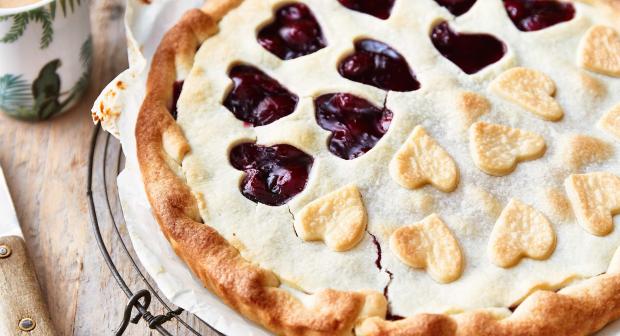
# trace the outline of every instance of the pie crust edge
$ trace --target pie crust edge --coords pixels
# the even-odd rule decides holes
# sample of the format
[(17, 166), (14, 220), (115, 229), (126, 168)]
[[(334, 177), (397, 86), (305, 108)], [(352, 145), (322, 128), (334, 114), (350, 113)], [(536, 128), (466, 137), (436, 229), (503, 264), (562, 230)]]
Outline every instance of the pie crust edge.
[[(455, 315), (435, 314), (417, 314), (398, 321), (386, 321), (387, 303), (381, 292), (346, 292), (326, 289), (312, 295), (303, 303), (289, 292), (279, 288), (280, 282), (275, 274), (243, 259), (235, 247), (210, 226), (201, 222), (197, 200), (179, 172), (182, 159), (189, 150), (189, 145), (180, 128), (169, 112), (172, 95), (171, 88), (177, 77), (177, 72), (189, 72), (196, 49), (204, 40), (217, 33), (219, 20), (229, 11), (239, 5), (242, 0), (209, 0), (202, 9), (190, 10), (163, 38), (153, 58), (147, 81), (146, 97), (139, 112), (135, 131), (138, 160), (148, 198), (161, 229), (175, 251), (206, 287), (243, 315), (277, 334), (296, 335), (457, 335), (461, 336), (490, 335), (587, 335), (600, 329), (608, 323), (620, 317), (620, 274), (610, 271), (619, 269), (612, 260), (609, 272), (555, 292), (540, 290), (527, 297), (509, 317), (498, 316), (489, 310), (479, 310)], [(590, 0), (598, 5), (605, 6), (620, 16), (620, 5), (612, 0)]]

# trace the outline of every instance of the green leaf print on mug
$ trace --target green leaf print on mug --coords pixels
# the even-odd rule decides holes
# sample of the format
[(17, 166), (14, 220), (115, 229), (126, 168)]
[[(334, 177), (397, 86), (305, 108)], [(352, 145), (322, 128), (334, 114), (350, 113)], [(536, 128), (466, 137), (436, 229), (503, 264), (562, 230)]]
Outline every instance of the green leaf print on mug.
[(38, 75), (31, 85), (20, 76), (9, 74), (0, 77), (0, 109), (10, 115), (21, 119), (34, 120), (44, 120), (49, 118), (54, 115), (59, 113), (75, 100), (87, 88), (89, 81), (90, 60), (92, 43), (90, 38), (82, 46), (80, 57), (83, 64), (84, 70), (83, 74), (71, 89), (66, 92), (61, 92), (61, 79), (57, 71), (62, 65), (60, 60), (56, 59), (48, 63), (40, 70)]
[(50, 11), (53, 19), (54, 18), (55, 18), (57, 6), (57, 3), (59, 3), (63, 13), (63, 16), (66, 17), (68, 13), (68, 8), (72, 14), (75, 10), (75, 8), (81, 5), (81, 0), (58, 0), (51, 3), (50, 4)]
[(54, 33), (52, 25), (53, 19), (47, 8), (39, 8), (30, 11), (9, 16), (0, 17), (0, 21), (6, 21), (12, 18), (12, 24), (8, 32), (0, 39), (0, 43), (12, 43), (18, 40), (24, 33), (28, 25), (32, 22), (42, 23), (42, 35), (40, 39), (40, 49), (46, 49), (51, 43), (53, 39)]
[(33, 104), (33, 100), (29, 83), (21, 76), (17, 76), (10, 74), (0, 77), (0, 109), (1, 109), (10, 115), (17, 116), (28, 114), (30, 114)]

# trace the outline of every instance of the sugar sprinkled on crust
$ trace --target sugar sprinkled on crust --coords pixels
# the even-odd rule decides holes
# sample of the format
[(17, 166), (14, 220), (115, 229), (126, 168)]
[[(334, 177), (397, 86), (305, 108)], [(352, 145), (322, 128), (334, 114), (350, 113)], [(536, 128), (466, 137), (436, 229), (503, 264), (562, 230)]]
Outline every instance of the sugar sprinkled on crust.
[[(173, 246), (205, 283), (210, 288), (245, 315), (250, 317), (278, 332), (300, 335), (324, 335), (349, 334), (352, 320), (345, 317), (352, 316), (362, 317), (357, 332), (363, 334), (451, 335), (456, 333), (457, 323), (461, 335), (480, 335), (482, 331), (496, 335), (508, 335), (521, 333), (525, 330), (548, 330), (552, 335), (569, 334), (582, 335), (593, 331), (618, 314), (617, 303), (612, 299), (620, 287), (619, 280), (612, 276), (601, 276), (588, 281), (587, 286), (575, 287), (557, 294), (549, 292), (538, 292), (528, 298), (511, 317), (499, 321), (496, 315), (477, 312), (460, 315), (454, 318), (444, 315), (419, 315), (397, 322), (389, 322), (382, 319), (385, 311), (369, 309), (378, 317), (370, 317), (362, 312), (378, 298), (377, 293), (373, 294), (327, 291), (316, 294), (315, 305), (301, 306), (275, 288), (247, 286), (261, 292), (264, 288), (268, 294), (265, 298), (279, 297), (278, 302), (270, 301), (274, 306), (290, 308), (286, 315), (267, 310), (257, 316), (256, 311), (265, 308), (254, 301), (244, 301), (246, 293), (239, 292), (237, 287), (219, 287), (224, 278), (215, 276), (211, 273), (214, 260), (236, 260), (227, 270), (244, 269), (249, 273), (234, 273), (244, 279), (250, 274), (261, 274), (251, 277), (263, 285), (278, 286), (275, 278), (267, 272), (252, 273), (257, 269), (240, 262), (235, 254), (219, 245), (221, 237), (213, 230), (206, 236), (201, 233), (200, 237), (216, 242), (221, 253), (232, 253), (223, 259), (203, 259), (199, 258), (206, 250), (204, 245), (198, 248), (183, 246), (183, 241), (196, 238), (180, 233), (184, 231), (197, 233), (203, 230), (185, 221), (173, 220), (181, 215), (192, 217), (195, 211), (184, 209), (180, 215), (173, 210), (185, 206), (183, 197), (185, 185), (165, 174), (166, 166), (157, 166), (157, 155), (148, 148), (142, 155), (144, 159), (154, 163), (159, 178), (157, 182), (147, 180), (149, 196), (161, 223), (174, 223), (174, 230), (166, 232)], [(164, 130), (170, 131), (168, 121), (160, 122), (155, 118), (141, 128), (145, 132), (136, 135), (148, 146), (159, 151), (157, 132)], [(165, 113), (156, 115), (154, 105), (149, 105), (148, 113), (161, 118)], [(334, 316), (343, 317), (340, 324), (332, 322)], [(143, 129), (157, 124), (155, 133)], [(549, 325), (555, 318), (566, 322)], [(369, 332), (364, 327), (370, 325), (373, 329)], [(147, 167), (140, 167), (151, 172), (155, 171)], [(243, 284), (257, 284), (252, 280)], [(152, 76), (157, 83), (162, 79)], [(154, 98), (166, 100), (165, 96)], [(315, 315), (320, 314), (321, 323)], [(271, 59), (269, 64), (278, 64)], [(176, 192), (170, 195), (170, 189)], [(201, 228), (209, 228), (204, 224)], [(589, 320), (583, 319), (589, 315)]]
[(548, 258), (554, 250), (556, 242), (556, 238), (555, 233), (550, 223), (545, 216), (531, 206), (527, 205), (513, 198), (502, 212), (492, 232), (488, 249), (491, 260), (498, 266), (506, 268), (516, 265), (523, 257), (527, 257), (539, 260), (543, 260)]
[(613, 28), (608, 26), (596, 25), (591, 28), (582, 39), (579, 54), (579, 64), (586, 69), (595, 72), (610, 76), (620, 77), (620, 33)]
[(453, 191), (457, 186), (459, 178), (459, 174), (458, 169), (454, 161), (446, 151), (430, 136), (426, 132), (423, 127), (417, 126), (409, 137), (392, 159), (390, 163), (390, 173), (394, 180), (402, 186), (409, 189), (416, 189), (421, 187), (426, 184), (430, 184), (442, 191), (447, 192)]
[(350, 185), (334, 191), (322, 197), (315, 200), (307, 205), (300, 211), (296, 217), (295, 224), (296, 231), (300, 238), (307, 241), (320, 240), (324, 241), (329, 248), (336, 251), (345, 251), (350, 249), (357, 245), (362, 238), (366, 228), (367, 220), (366, 210), (363, 203), (360, 193), (356, 186)]
[(417, 223), (402, 227), (395, 231), (390, 238), (390, 247), (403, 263), (415, 268), (421, 268), (426, 269), (430, 276), (435, 280), (442, 283), (447, 283), (452, 282), (459, 278), (463, 270), (464, 262), (460, 246), (448, 228), (440, 218), (434, 214)]
[(491, 90), (502, 97), (518, 104), (527, 110), (544, 119), (550, 121), (558, 121), (563, 117), (564, 113), (562, 108), (555, 99), (556, 90), (556, 86), (553, 80), (548, 76), (542, 72), (531, 69), (518, 67), (508, 70), (496, 78), (491, 84)]

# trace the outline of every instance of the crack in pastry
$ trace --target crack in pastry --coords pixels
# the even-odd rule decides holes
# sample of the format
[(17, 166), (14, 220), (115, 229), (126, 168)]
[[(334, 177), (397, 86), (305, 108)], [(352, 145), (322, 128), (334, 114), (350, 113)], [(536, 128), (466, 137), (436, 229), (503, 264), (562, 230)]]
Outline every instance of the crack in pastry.
[(598, 172), (594, 173), (570, 175), (565, 182), (566, 191), (576, 217), (581, 226), (593, 235), (602, 236), (608, 235), (614, 229), (613, 216), (620, 213), (620, 177), (608, 172)]
[(502, 125), (483, 122), (478, 122), (471, 126), (469, 134), (470, 142), (470, 151), (475, 164), (483, 171), (491, 175), (498, 176), (502, 176), (507, 175), (513, 172), (519, 162), (536, 159), (542, 156), (547, 148), (543, 137), (535, 133)]
[(493, 263), (500, 267), (507, 268), (514, 266), (519, 263), (522, 258), (526, 257), (538, 260), (543, 260), (549, 258), (555, 248), (556, 242), (556, 235), (548, 219), (541, 213), (532, 207), (516, 199), (511, 199), (502, 212), (492, 231), (488, 248), (490, 257)]
[(562, 108), (557, 102), (554, 97), (556, 92), (556, 86), (554, 82), (550, 77), (543, 73), (532, 69), (518, 67), (506, 71), (499, 76), (491, 83), (490, 88), (494, 93), (507, 100), (514, 102), (542, 119), (550, 121), (557, 121), (563, 118), (564, 113)]
[(400, 185), (408, 189), (417, 189), (427, 184), (431, 184), (436, 188), (444, 192), (451, 192), (457, 187), (459, 179), (459, 172), (455, 162), (447, 152), (430, 136), (426, 132), (422, 126), (416, 126), (411, 134), (392, 159), (389, 168), (392, 178)]
[(421, 221), (417, 223), (399, 228), (390, 236), (390, 247), (399, 259), (403, 263), (411, 267), (425, 269), (434, 280), (440, 283), (447, 283), (455, 281), (461, 276), (464, 266), (464, 260), (461, 248), (450, 230), (437, 214), (432, 214)]
[(331, 249), (335, 251), (346, 251), (351, 249), (357, 245), (363, 237), (367, 224), (367, 216), (365, 207), (362, 200), (361, 195), (357, 187), (353, 185), (349, 185), (341, 188), (319, 198), (311, 202), (300, 211), (296, 217), (295, 224), (295, 230), (301, 239), (308, 241), (323, 241)]
[(620, 34), (614, 28), (601, 25), (597, 25), (590, 28), (583, 38), (579, 50), (578, 63), (584, 68), (591, 71), (602, 74), (615, 77), (620, 77)]

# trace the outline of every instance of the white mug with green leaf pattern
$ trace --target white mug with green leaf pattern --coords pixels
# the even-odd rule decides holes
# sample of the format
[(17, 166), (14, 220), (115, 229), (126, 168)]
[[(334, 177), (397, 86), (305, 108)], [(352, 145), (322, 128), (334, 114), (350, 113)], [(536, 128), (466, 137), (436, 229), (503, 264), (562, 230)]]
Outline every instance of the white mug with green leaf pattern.
[(42, 0), (31, 5), (15, 8), (0, 8), (0, 111), (17, 118), (29, 120), (43, 120), (59, 114), (69, 109), (81, 96), (88, 85), (92, 52), (92, 45), (89, 15), (89, 0)]

